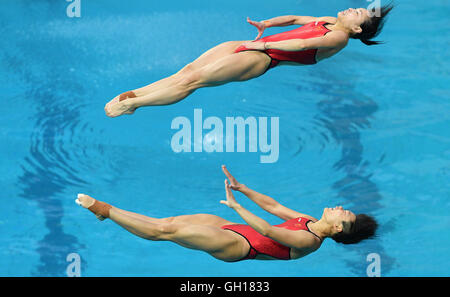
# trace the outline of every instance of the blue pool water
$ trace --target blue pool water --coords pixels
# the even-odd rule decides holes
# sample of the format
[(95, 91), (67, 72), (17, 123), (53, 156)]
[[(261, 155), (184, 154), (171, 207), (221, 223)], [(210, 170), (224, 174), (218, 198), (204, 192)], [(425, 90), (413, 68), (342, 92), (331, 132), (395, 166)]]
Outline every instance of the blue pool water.
[[(449, 1), (399, 1), (379, 38), (388, 42), (384, 45), (368, 47), (355, 40), (335, 58), (307, 67), (279, 67), (254, 80), (201, 90), (176, 105), (138, 110), (134, 115), (110, 119), (103, 112), (104, 104), (119, 93), (142, 86), (173, 73), (208, 49), (224, 41), (253, 39), (258, 32), (244, 21), (247, 16), (259, 20), (287, 14), (308, 15), (335, 15), (337, 11), (351, 7), (366, 7), (369, 3), (361, 0), (322, 1), (280, 0), (275, 7), (270, 1), (134, 1), (127, 3), (117, 0), (81, 1), (81, 18), (69, 18), (66, 14), (67, 2), (63, 0), (3, 0), (0, 9), (0, 88), (2, 96), (0, 124), (0, 180), (1, 196), (0, 219), (0, 276), (66, 276), (67, 256), (74, 252), (81, 257), (81, 276), (366, 276), (368, 254), (375, 253), (381, 257), (381, 276), (450, 276), (450, 214), (450, 141), (449, 40)], [(378, 237), (353, 246), (338, 245), (329, 239), (318, 252), (296, 261), (245, 261), (237, 263), (223, 263), (202, 252), (189, 250), (167, 242), (151, 242), (132, 236), (110, 221), (99, 222), (91, 214), (74, 203), (77, 193), (86, 193), (124, 209), (156, 217), (198, 213), (212, 213), (237, 222), (242, 222), (236, 213), (218, 202), (224, 197), (221, 164), (225, 164), (240, 181), (257, 190), (272, 196), (289, 207), (319, 218), (324, 207), (339, 205), (375, 216), (380, 223)], [(260, 163), (260, 152), (174, 153), (171, 146), (173, 118), (183, 116), (193, 120), (194, 108), (201, 108), (204, 117), (279, 117), (279, 159), (273, 163)], [(275, 225), (280, 220), (264, 212), (241, 195), (237, 195), (238, 202)], [(270, 28), (265, 34), (280, 32), (286, 28)]]

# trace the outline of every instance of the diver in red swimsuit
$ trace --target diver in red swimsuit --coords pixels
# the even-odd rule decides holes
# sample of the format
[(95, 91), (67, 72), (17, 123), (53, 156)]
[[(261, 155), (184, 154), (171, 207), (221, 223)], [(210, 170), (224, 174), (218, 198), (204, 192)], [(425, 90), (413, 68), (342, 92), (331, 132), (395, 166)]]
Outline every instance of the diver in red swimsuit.
[[(220, 227), (225, 230), (230, 230), (244, 237), (248, 242), (249, 246), (249, 250), (246, 256), (238, 260), (254, 259), (258, 256), (267, 256), (274, 259), (287, 260), (291, 260), (291, 248), (280, 243), (266, 236), (263, 236), (250, 226), (241, 224), (232, 224), (230, 225), (224, 225)], [(323, 239), (309, 229), (308, 224), (315, 222), (311, 219), (301, 217), (288, 220), (283, 223), (278, 225), (274, 225), (274, 227), (283, 228), (290, 230), (303, 230), (308, 232), (317, 237), (319, 241), (315, 243), (321, 243)]]
[[(362, 214), (357, 215), (339, 206), (332, 208), (325, 208), (320, 221), (308, 215), (297, 212), (282, 205), (270, 197), (257, 192), (238, 182), (229, 172), (226, 167), (222, 166), (223, 171), (229, 180), (225, 180), (226, 199), (220, 202), (236, 211), (247, 224), (245, 225), (233, 223), (218, 216), (207, 214), (185, 215), (166, 218), (155, 218), (122, 210), (83, 194), (79, 194), (76, 202), (83, 207), (89, 209), (101, 220), (108, 218), (135, 235), (151, 241), (170, 241), (187, 248), (203, 251), (220, 260), (231, 262), (249, 259), (266, 260), (289, 260), (301, 258), (319, 249), (324, 239), (331, 238), (337, 242), (348, 244), (356, 243), (373, 236), (377, 227), (377, 223), (372, 217)], [(232, 190), (241, 192), (266, 211), (284, 220), (282, 224), (272, 226), (266, 221), (250, 212), (238, 203), (233, 195)]]
[[(174, 74), (144, 87), (123, 93), (117, 96), (105, 105), (105, 111), (108, 116), (114, 117), (124, 114), (132, 114), (138, 108), (143, 106), (166, 105), (175, 103), (187, 97), (199, 88), (217, 86), (236, 81), (244, 81), (258, 77), (277, 65), (311, 65), (334, 55), (346, 47), (349, 39), (358, 39), (369, 46), (380, 42), (371, 40), (379, 34), (383, 26), (385, 17), (391, 10), (393, 5), (381, 7), (379, 14), (371, 14), (367, 9), (361, 8), (355, 9), (351, 8), (338, 13), (337, 17), (282, 16), (259, 22), (247, 21), (258, 28), (259, 34), (256, 41), (231, 41), (223, 43), (209, 50)], [(290, 25), (301, 25), (302, 27), (289, 31), (259, 39), (265, 28)]]
[(277, 49), (276, 48), (272, 49), (267, 48), (267, 42), (274, 42), (297, 39), (307, 39), (316, 38), (324, 36), (332, 31), (325, 26), (330, 24), (324, 21), (314, 21), (316, 22), (311, 22), (303, 26), (296, 29), (265, 37), (256, 41), (264, 44), (262, 51), (259, 47), (248, 44), (249, 47), (242, 45), (235, 50), (236, 53), (244, 51), (253, 50), (257, 49), (266, 54), (272, 59), (268, 69), (275, 67), (282, 61), (294, 62), (299, 64), (306, 65), (317, 64), (316, 56), (318, 48), (307, 49), (300, 51), (289, 51)]

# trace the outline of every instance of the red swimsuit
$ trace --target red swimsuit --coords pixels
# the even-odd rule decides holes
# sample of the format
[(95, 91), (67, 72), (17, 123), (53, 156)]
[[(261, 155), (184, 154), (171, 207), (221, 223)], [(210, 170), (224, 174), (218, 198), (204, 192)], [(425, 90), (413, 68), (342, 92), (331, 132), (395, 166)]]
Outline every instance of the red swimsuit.
[[(272, 42), (293, 39), (306, 39), (324, 36), (327, 33), (331, 31), (325, 27), (326, 22), (322, 21), (320, 22), (311, 22), (293, 30), (288, 31), (268, 36), (257, 40), (261, 42)], [(271, 59), (270, 67), (268, 69), (275, 67), (280, 61), (288, 61), (295, 62), (300, 64), (309, 65), (317, 63), (316, 58), (317, 49), (313, 49), (298, 51), (286, 51), (274, 49), (268, 49), (261, 52), (266, 53)], [(242, 51), (253, 50), (247, 48), (244, 46), (240, 46), (235, 50), (235, 54)]]
[[(255, 259), (258, 254), (264, 254), (280, 260), (290, 260), (290, 248), (262, 235), (248, 225), (236, 224), (225, 225), (220, 228), (233, 231), (244, 237), (248, 242), (250, 246), (248, 254), (243, 259), (237, 260)], [(311, 220), (302, 217), (298, 217), (287, 221), (281, 224), (274, 226), (291, 230), (304, 230), (310, 232), (318, 237), (317, 235), (310, 231), (307, 225)]]

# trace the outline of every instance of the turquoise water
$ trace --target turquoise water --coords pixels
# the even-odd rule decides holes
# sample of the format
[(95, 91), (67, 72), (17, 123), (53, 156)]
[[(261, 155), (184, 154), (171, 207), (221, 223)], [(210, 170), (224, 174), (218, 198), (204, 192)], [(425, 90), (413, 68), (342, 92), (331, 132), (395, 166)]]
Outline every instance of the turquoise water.
[[(4, 0), (0, 9), (0, 90), (2, 94), (0, 125), (0, 182), (2, 205), (0, 209), (0, 276), (66, 276), (67, 254), (76, 253), (81, 257), (81, 276), (365, 276), (370, 252), (381, 256), (381, 276), (449, 276), (450, 145), (449, 38), (448, 34), (450, 5), (447, 1), (399, 1), (379, 38), (388, 42), (384, 45), (368, 47), (355, 40), (336, 57), (308, 67), (279, 67), (254, 80), (199, 90), (188, 99), (172, 106), (141, 109), (133, 115), (111, 119), (104, 115), (104, 104), (119, 93), (142, 86), (173, 73), (208, 49), (224, 41), (254, 39), (257, 31), (244, 21), (247, 16), (257, 20), (288, 14), (307, 15), (335, 15), (338, 10), (369, 5), (366, 1), (328, 1), (323, 3), (296, 0), (268, 1), (150, 1), (81, 1), (81, 18), (70, 18), (66, 15), (67, 1), (32, 1)], [(224, 198), (221, 164), (225, 164), (240, 181), (257, 190), (272, 196), (289, 207), (319, 218), (324, 207), (339, 205), (374, 215), (380, 223), (378, 237), (353, 246), (338, 245), (329, 239), (318, 252), (296, 261), (245, 261), (237, 263), (222, 263), (204, 253), (185, 249), (169, 242), (150, 242), (132, 236), (110, 221), (100, 222), (73, 202), (77, 193), (86, 193), (124, 209), (157, 217), (197, 213), (212, 213), (233, 221), (242, 222), (233, 211), (218, 202)], [(192, 120), (195, 108), (201, 108), (204, 117), (279, 117), (279, 159), (273, 163), (260, 163), (260, 152), (210, 153), (174, 153), (171, 146), (173, 118), (183, 116)], [(259, 209), (242, 195), (237, 195), (239, 202), (256, 214), (275, 224), (281, 221)], [(270, 28), (264, 35), (281, 32), (284, 28)]]

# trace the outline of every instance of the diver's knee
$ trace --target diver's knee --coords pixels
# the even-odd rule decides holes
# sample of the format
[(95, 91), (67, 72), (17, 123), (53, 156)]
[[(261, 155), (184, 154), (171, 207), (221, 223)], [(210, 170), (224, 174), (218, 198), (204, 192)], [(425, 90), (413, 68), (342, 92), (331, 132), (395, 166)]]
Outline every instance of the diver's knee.
[(148, 232), (147, 233), (147, 239), (156, 241), (161, 240), (170, 240), (177, 231), (177, 227), (175, 224), (169, 223), (161, 223), (163, 224), (158, 224), (154, 227)]
[(183, 75), (193, 72), (195, 70), (195, 66), (194, 68), (193, 63), (189, 63), (187, 64), (174, 75)]
[(204, 82), (204, 78), (202, 74), (202, 71), (198, 70), (185, 74), (179, 81), (179, 85), (183, 87), (187, 91), (193, 91), (200, 87), (201, 87)]

